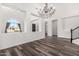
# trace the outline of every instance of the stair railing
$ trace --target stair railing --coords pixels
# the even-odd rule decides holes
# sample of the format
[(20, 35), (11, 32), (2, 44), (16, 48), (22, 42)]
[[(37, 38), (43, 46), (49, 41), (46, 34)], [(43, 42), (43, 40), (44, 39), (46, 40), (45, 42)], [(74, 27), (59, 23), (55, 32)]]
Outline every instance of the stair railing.
[(71, 44), (73, 40), (78, 39), (79, 39), (79, 26), (75, 27), (77, 28), (71, 29)]

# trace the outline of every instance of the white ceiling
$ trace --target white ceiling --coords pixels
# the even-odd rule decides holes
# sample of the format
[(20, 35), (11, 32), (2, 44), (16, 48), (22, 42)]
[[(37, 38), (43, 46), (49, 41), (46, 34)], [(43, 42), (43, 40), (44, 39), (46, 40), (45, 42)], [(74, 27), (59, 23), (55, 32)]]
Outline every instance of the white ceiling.
[[(56, 10), (56, 17), (57, 15), (60, 16), (61, 15), (63, 17), (67, 15), (67, 16), (78, 15), (79, 15), (79, 3), (53, 3), (49, 4), (55, 6)], [(32, 11), (33, 9), (33, 13), (34, 12), (33, 8), (40, 8), (36, 5), (41, 5), (42, 8), (44, 4), (45, 3), (2, 3), (2, 5), (4, 5), (18, 10), (26, 12), (26, 9), (30, 8)], [(30, 11), (31, 10), (29, 10), (29, 11)]]
[(26, 11), (26, 9), (35, 4), (35, 5), (39, 3), (2, 3), (2, 5), (9, 7), (16, 9), (23, 11)]
[(16, 9), (23, 11), (25, 11), (27, 6), (28, 6), (28, 4), (22, 3), (3, 3), (2, 5), (9, 7)]
[[(26, 9), (34, 4), (36, 5), (37, 4), (41, 4), (39, 3), (2, 3), (2, 5), (3, 5), (17, 9), (21, 10), (26, 11)], [(79, 10), (79, 3), (50, 3), (58, 7), (67, 7), (75, 8)], [(62, 9), (63, 9), (64, 8), (62, 8)]]

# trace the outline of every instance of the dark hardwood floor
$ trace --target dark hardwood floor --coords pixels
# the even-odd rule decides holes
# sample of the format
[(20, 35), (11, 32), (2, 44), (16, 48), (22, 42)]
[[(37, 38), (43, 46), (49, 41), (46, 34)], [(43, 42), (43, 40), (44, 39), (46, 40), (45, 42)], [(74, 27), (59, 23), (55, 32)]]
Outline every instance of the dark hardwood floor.
[(55, 37), (48, 37), (44, 39), (42, 39), (32, 42), (24, 44), (10, 48), (6, 49), (0, 51), (0, 56), (79, 56), (79, 46), (71, 43), (70, 42), (68, 39), (63, 38), (59, 38), (54, 36)]

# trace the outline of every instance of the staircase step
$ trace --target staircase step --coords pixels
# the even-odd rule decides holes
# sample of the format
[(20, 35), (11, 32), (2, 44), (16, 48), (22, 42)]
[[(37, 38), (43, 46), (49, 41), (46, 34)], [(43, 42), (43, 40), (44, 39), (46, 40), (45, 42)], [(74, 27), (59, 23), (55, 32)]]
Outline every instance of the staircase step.
[(76, 39), (71, 42), (78, 45), (79, 45), (79, 39)]

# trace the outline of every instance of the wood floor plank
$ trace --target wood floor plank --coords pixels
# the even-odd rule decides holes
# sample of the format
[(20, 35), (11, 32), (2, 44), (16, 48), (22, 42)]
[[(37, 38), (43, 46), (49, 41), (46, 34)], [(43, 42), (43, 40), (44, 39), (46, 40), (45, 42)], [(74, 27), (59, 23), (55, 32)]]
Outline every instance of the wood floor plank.
[(79, 56), (79, 46), (75, 44), (70, 43), (70, 40), (69, 40), (65, 38), (61, 38), (54, 36), (50, 37), (47, 37), (43, 39), (38, 40), (28, 43), (27, 43), (20, 45), (10, 48), (2, 50), (0, 50), (0, 56)]

